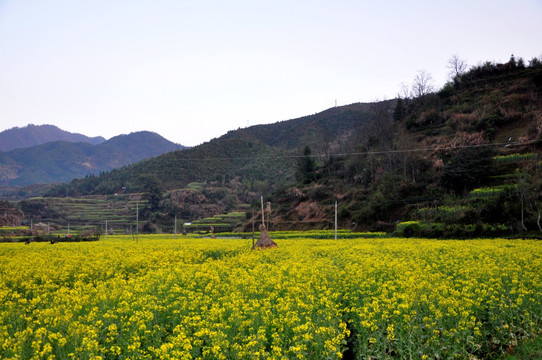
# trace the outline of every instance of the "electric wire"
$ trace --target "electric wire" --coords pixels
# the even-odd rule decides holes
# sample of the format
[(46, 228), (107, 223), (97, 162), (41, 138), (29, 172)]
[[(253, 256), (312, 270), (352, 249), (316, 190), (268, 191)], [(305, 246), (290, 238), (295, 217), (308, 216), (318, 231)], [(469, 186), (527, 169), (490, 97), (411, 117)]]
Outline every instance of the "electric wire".
[[(506, 147), (527, 146), (539, 142), (539, 139), (527, 142), (512, 142), (500, 143), (482, 144), (460, 145), (424, 148), (406, 149), (381, 150), (377, 151), (348, 152), (325, 154), (295, 155), (294, 154), (288, 155), (257, 156), (231, 157), (187, 158), (176, 157), (175, 160), (182, 161), (197, 161), (242, 160), (267, 159), (287, 159), (304, 158), (339, 157), (356, 156), (379, 155), (410, 153), (420, 152), (443, 151), (458, 150), (470, 148), (495, 147)], [(186, 150), (180, 150), (175, 153), (181, 153)]]

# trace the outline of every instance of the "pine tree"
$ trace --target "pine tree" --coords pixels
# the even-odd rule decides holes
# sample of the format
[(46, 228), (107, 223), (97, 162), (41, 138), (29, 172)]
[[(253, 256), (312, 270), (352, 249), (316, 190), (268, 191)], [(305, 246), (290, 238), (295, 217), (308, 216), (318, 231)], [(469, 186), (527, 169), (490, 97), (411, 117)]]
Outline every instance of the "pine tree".
[(304, 150), (303, 157), (299, 160), (296, 173), (296, 177), (298, 181), (302, 184), (308, 184), (312, 182), (316, 179), (316, 165), (314, 160), (311, 155), (311, 151), (309, 146), (307, 145)]

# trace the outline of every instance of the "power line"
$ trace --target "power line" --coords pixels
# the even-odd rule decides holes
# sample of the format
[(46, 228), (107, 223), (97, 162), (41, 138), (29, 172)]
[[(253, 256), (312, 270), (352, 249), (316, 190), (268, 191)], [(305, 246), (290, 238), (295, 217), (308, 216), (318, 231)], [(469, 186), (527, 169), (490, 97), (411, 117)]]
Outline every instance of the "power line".
[(327, 154), (294, 155), (259, 156), (245, 157), (226, 157), (204, 158), (175, 158), (179, 161), (207, 161), (230, 160), (242, 160), (265, 159), (271, 159), (304, 158), (309, 157), (313, 158), (326, 157), (335, 157), (373, 155), (398, 154), (403, 153), (425, 152), (449, 150), (457, 150), (470, 148), (493, 147), (510, 147), (531, 145), (539, 142), (539, 139), (527, 142), (512, 142), (500, 143), (484, 144), (462, 145), (448, 146), (429, 148), (405, 149), (356, 152), (350, 152)]

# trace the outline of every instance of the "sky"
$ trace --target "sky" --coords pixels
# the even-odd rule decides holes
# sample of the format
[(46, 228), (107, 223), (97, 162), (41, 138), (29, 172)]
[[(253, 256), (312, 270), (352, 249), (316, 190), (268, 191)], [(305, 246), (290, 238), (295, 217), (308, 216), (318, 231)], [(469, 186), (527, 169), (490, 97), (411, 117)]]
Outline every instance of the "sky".
[(152, 131), (184, 146), (195, 146), (238, 128), (292, 119), (320, 112), (333, 106), (395, 98), (403, 85), (410, 85), (421, 70), (431, 74), (436, 90), (449, 79), (447, 63), (454, 54), (472, 66), (487, 61), (506, 63), (512, 54), (525, 59), (542, 58), (542, 0), (370, 1), (328, 0), (270, 1), (102, 0), (84, 1), (48, 0), (0, 0), (0, 131), (30, 124), (53, 124), (67, 131), (108, 138), (141, 130)]

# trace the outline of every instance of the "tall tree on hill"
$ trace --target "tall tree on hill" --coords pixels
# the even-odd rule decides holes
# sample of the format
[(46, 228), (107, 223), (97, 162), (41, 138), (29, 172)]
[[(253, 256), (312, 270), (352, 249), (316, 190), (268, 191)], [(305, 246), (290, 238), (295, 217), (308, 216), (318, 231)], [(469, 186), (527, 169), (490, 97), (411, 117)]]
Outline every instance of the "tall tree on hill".
[(296, 171), (296, 179), (302, 184), (308, 184), (316, 180), (316, 164), (311, 154), (311, 148), (307, 145), (304, 150), (303, 156), (299, 159)]
[(432, 76), (424, 70), (420, 70), (415, 77), (414, 81), (412, 85), (412, 92), (414, 97), (421, 97), (426, 95), (434, 91), (434, 88)]
[(452, 56), (448, 62), (449, 76), (453, 79), (451, 80), (455, 80), (457, 79), (466, 72), (468, 66), (466, 61), (462, 59), (461, 60), (457, 54), (456, 54)]
[(158, 211), (160, 202), (162, 200), (163, 186), (156, 176), (150, 175), (143, 175), (138, 179), (141, 184), (142, 189), (145, 193), (144, 197), (148, 202), (148, 207), (151, 212)]
[(406, 106), (404, 101), (402, 98), (398, 98), (397, 101), (396, 106), (393, 113), (393, 117), (394, 121), (399, 122), (403, 121), (405, 119), (407, 112)]

